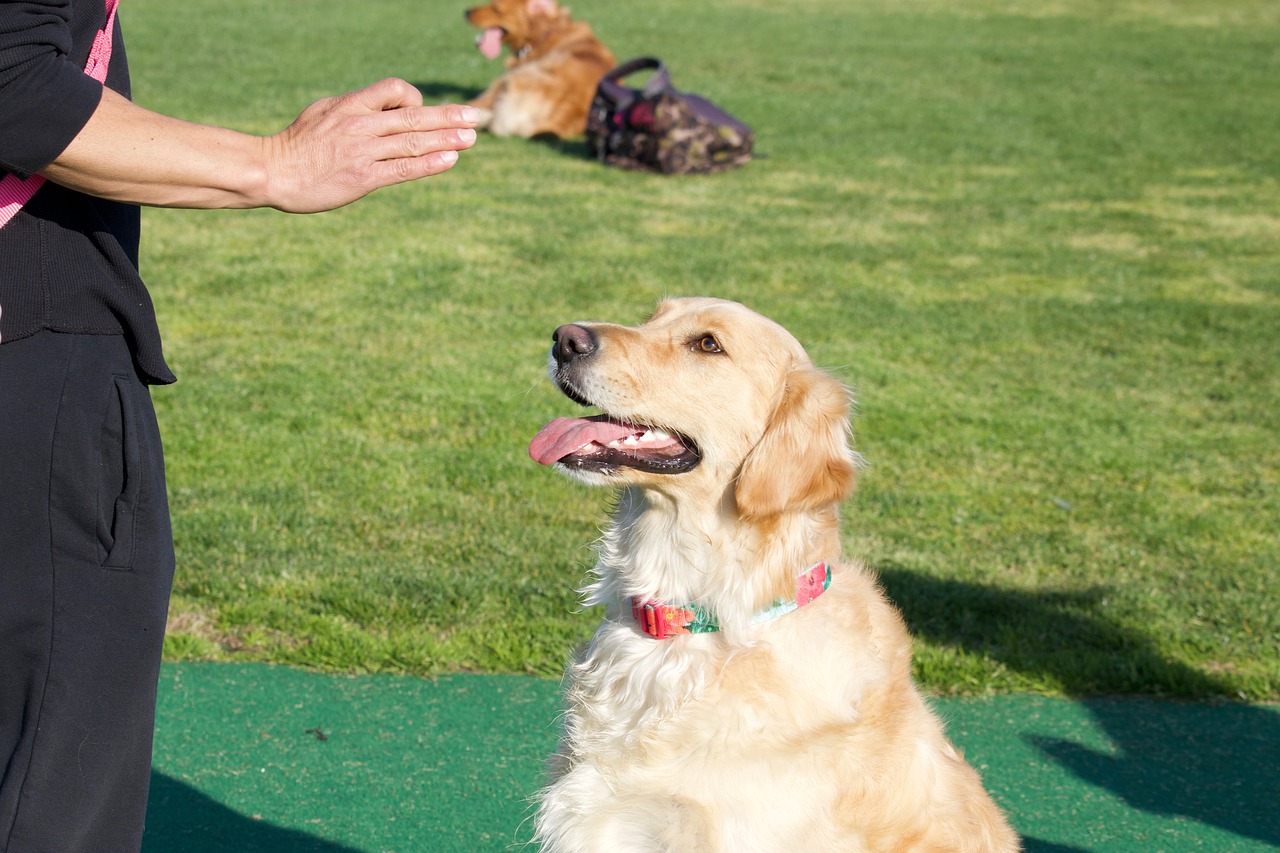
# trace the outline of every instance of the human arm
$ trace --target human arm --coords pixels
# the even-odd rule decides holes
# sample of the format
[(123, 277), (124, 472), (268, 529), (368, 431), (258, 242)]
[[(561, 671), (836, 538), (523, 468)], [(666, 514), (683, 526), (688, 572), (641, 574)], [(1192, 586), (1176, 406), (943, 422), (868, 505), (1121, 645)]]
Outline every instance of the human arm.
[(438, 174), (450, 168), (457, 161), (457, 153), (474, 145), (475, 110), (458, 105), (423, 106), (420, 92), (407, 82), (390, 78), (353, 93), (320, 100), (306, 108), (290, 126), (274, 136), (261, 137), (206, 125), (193, 124), (146, 110), (106, 87), (96, 110), (70, 144), (41, 172), (48, 180), (88, 194), (119, 201), (166, 207), (215, 208), (271, 207), (300, 214), (342, 207), (381, 187)]

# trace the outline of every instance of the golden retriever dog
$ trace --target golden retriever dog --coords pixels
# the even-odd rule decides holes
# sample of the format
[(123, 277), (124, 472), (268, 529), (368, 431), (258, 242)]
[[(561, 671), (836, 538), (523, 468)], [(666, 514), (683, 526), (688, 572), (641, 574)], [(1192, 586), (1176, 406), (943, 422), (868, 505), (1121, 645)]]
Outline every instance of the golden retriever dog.
[(530, 443), (531, 458), (589, 484), (621, 488), (603, 538), (586, 602), (607, 606), (603, 622), (567, 672), (564, 733), (534, 820), (544, 853), (848, 853), (1017, 851), (1020, 842), (915, 686), (911, 674), (911, 642), (903, 621), (863, 564), (840, 557), (839, 505), (851, 492), (861, 459), (851, 448), (847, 390), (815, 365), (784, 328), (733, 301), (691, 298), (667, 300), (639, 327), (581, 321), (556, 329), (549, 367), (552, 380), (571, 401), (602, 410), (596, 417), (554, 419)]
[(475, 43), (486, 57), (496, 60), (504, 44), (510, 49), (505, 72), (469, 104), (482, 110), (481, 126), (498, 136), (534, 137), (547, 134), (566, 139), (583, 135), (590, 106), (599, 80), (617, 64), (613, 55), (586, 23), (578, 22), (554, 0), (495, 0), (487, 5), (466, 10), (467, 22), (482, 30)]

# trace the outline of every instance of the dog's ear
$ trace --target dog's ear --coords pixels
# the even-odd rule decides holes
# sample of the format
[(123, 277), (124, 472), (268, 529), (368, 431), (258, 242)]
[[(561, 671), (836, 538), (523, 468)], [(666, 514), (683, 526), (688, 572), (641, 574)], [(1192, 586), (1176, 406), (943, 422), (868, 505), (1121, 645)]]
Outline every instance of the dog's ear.
[(844, 499), (852, 492), (860, 459), (850, 446), (851, 433), (848, 420), (849, 394), (834, 378), (811, 366), (795, 368), (789, 375), (780, 403), (773, 414), (762, 438), (744, 462), (736, 485), (735, 496), (739, 514), (745, 518), (761, 518), (789, 511), (815, 509)]

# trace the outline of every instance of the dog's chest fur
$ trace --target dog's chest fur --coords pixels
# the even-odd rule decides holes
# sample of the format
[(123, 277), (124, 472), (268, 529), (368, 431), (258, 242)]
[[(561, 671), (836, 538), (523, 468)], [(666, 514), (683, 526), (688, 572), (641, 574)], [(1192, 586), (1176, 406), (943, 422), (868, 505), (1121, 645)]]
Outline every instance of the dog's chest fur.
[[(691, 743), (704, 736), (756, 745), (762, 733), (850, 719), (857, 714), (851, 703), (871, 683), (886, 676), (876, 648), (842, 645), (845, 636), (872, 635), (871, 612), (849, 595), (852, 591), (878, 602), (878, 593), (856, 565), (836, 574), (831, 594), (772, 623), (754, 624), (751, 616), (789, 584), (794, 595), (794, 578), (824, 530), (801, 524), (789, 535), (759, 539), (729, 520), (729, 513), (681, 514), (660, 496), (625, 489), (598, 549), (597, 579), (587, 590), (587, 603), (607, 605), (607, 617), (568, 675), (568, 710), (565, 746), (580, 754), (641, 752), (655, 759), (663, 741)], [(676, 602), (699, 602), (716, 612), (722, 631), (657, 641), (638, 632), (628, 604), (633, 596)], [(832, 628), (852, 620), (863, 623), (833, 635)], [(807, 702), (795, 703), (796, 694), (811, 694)]]
[(847, 637), (831, 634), (832, 611), (853, 605), (848, 592), (863, 578), (838, 575), (825, 597), (770, 624), (757, 626), (759, 637), (750, 643), (736, 643), (717, 633), (658, 640), (637, 633), (629, 612), (620, 607), (611, 612), (581, 657), (569, 668), (567, 689), (566, 744), (574, 754), (605, 754), (661, 763), (665, 743), (719, 742), (724, 750), (756, 751), (773, 736), (791, 737), (798, 732), (857, 723), (861, 698), (884, 683), (901, 662), (881, 659), (878, 644), (846, 645)]
[[(666, 846), (636, 847), (648, 850), (732, 850), (829, 849), (833, 839), (806, 836), (823, 831), (806, 820), (811, 803), (829, 796), (824, 787), (844, 782), (818, 771), (836, 754), (847, 754), (865, 713), (881, 716), (893, 662), (882, 661), (873, 645), (836, 650), (824, 644), (847, 639), (827, 636), (834, 609), (858, 607), (851, 593), (862, 581), (853, 568), (823, 598), (765, 628), (760, 642), (736, 647), (717, 634), (680, 637), (677, 643), (638, 636), (625, 613), (611, 614), (568, 675), (564, 733), (551, 792), (543, 806), (546, 825), (593, 839), (579, 848), (567, 835), (555, 849), (631, 849), (624, 838), (604, 838), (579, 822), (559, 819), (560, 809), (575, 813), (610, 810), (613, 824), (671, 833)], [(756, 826), (751, 837), (737, 837), (747, 824), (705, 819), (704, 810), (773, 815), (765, 830)], [(613, 791), (628, 790), (627, 807), (636, 814), (619, 816)], [(813, 654), (790, 655), (786, 649), (811, 649)]]

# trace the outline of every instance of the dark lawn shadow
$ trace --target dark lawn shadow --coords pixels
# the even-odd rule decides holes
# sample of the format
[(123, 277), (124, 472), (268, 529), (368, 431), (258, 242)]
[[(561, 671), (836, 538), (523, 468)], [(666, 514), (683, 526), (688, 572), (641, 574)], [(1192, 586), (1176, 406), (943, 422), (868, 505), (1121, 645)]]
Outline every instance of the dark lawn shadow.
[(164, 775), (152, 771), (142, 853), (296, 853), (361, 853), (355, 849), (250, 818), (225, 807), (194, 788)]
[(1214, 706), (1157, 702), (1149, 700), (1089, 699), (1083, 703), (1115, 744), (1115, 754), (1106, 753), (1062, 739), (1031, 738), (1032, 744), (1080, 778), (1117, 794), (1130, 806), (1153, 814), (1188, 817), (1280, 848), (1280, 713), (1243, 705)]
[(422, 94), (425, 104), (460, 103), (473, 99), (481, 93), (483, 89), (474, 87), (442, 82), (433, 82), (429, 83), (412, 83)]
[(931, 577), (888, 564), (875, 567), (889, 596), (900, 607), (914, 635), (996, 660), (1020, 673), (1059, 684), (1071, 696), (1120, 695), (1152, 695), (1187, 698), (1211, 696), (1231, 697), (1231, 689), (1222, 681), (1163, 657), (1148, 637), (1106, 621), (1098, 615), (1098, 604), (1109, 592), (1104, 586), (1075, 592), (1006, 590), (973, 583)]
[(878, 568), (885, 590), (903, 613), (915, 636), (997, 660), (1016, 671), (1058, 681), (1069, 694), (1079, 697), (1116, 748), (1105, 753), (1067, 740), (1036, 739), (1032, 742), (1046, 755), (1081, 779), (1112, 792), (1134, 808), (1158, 815), (1187, 817), (1263, 842), (1280, 845), (1280, 720), (1276, 710), (1235, 703), (1215, 705), (1136, 699), (1094, 698), (1104, 694), (1161, 694), (1186, 697), (1231, 694), (1227, 684), (1162, 656), (1147, 637), (1099, 618), (1095, 604), (1106, 592), (1105, 588), (1076, 593), (1010, 591), (964, 582), (929, 577), (890, 565)]
[(1084, 849), (1040, 840), (1026, 836), (1022, 836), (1023, 853), (1090, 853)]
[(531, 140), (544, 146), (564, 156), (575, 159), (592, 160), (588, 152), (585, 139), (581, 137), (570, 139), (562, 139), (552, 135), (541, 135)]

